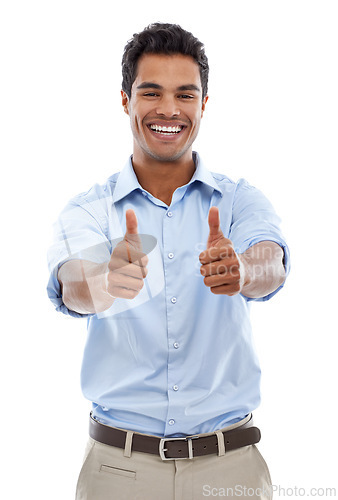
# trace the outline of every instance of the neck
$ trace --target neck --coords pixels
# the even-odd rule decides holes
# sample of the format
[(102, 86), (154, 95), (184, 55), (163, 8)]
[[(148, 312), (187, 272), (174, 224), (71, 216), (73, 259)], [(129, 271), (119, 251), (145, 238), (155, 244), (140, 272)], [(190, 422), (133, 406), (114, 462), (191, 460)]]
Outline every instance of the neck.
[(185, 158), (181, 158), (175, 161), (160, 161), (147, 157), (146, 161), (142, 161), (139, 156), (133, 155), (132, 162), (135, 173), (141, 186), (155, 197), (165, 203), (169, 206), (174, 192), (177, 188), (188, 183), (194, 174), (195, 166), (191, 151), (189, 157)]

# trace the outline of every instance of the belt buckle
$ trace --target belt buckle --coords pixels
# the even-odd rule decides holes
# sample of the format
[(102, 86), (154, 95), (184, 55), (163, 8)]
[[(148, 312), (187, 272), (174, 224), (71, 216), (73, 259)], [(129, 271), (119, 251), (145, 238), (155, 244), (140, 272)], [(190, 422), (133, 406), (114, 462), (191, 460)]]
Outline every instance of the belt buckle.
[[(161, 459), (165, 461), (172, 460), (182, 460), (187, 459), (185, 458), (192, 459), (193, 457), (193, 453), (192, 440), (200, 437), (197, 435), (195, 436), (190, 436), (179, 438), (162, 438), (160, 439), (159, 448), (159, 452)], [(167, 457), (166, 458), (165, 453), (168, 449), (164, 447), (166, 442), (170, 442), (168, 441), (187, 441), (188, 443), (188, 457)]]

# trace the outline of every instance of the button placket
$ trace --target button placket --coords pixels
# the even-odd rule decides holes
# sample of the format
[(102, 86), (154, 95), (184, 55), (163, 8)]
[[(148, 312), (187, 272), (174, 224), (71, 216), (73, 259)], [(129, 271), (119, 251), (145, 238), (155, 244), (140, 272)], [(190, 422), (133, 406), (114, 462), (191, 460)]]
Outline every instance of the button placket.
[[(176, 307), (179, 298), (175, 295), (178, 293), (176, 276), (178, 271), (177, 267), (179, 263), (175, 257), (177, 250), (174, 245), (176, 240), (174, 211), (168, 209), (164, 217), (163, 224), (163, 249), (165, 277), (165, 290), (167, 313), (167, 324), (168, 346), (169, 350), (168, 357), (168, 373), (167, 384), (168, 406), (166, 424), (167, 428), (175, 425), (180, 413), (177, 406), (179, 401), (178, 397), (179, 386), (177, 377), (179, 370), (177, 351), (179, 344), (176, 340), (177, 336), (176, 327)], [(168, 433), (173, 432), (168, 430)]]

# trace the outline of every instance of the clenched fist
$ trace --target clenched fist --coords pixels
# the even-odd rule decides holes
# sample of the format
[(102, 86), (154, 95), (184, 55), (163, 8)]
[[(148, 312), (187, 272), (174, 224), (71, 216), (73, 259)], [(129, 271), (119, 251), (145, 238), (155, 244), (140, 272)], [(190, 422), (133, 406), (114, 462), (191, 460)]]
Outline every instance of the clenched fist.
[(239, 256), (235, 251), (231, 240), (225, 238), (220, 228), (220, 221), (218, 207), (211, 207), (209, 211), (208, 221), (209, 225), (209, 234), (207, 242), (207, 249), (200, 254), (199, 259), (201, 263), (200, 271), (204, 279), (205, 285), (210, 288), (211, 292), (215, 294), (223, 294), (231, 296), (240, 293), (245, 283), (245, 268)]
[(123, 240), (117, 244), (111, 256), (108, 266), (108, 272), (106, 276), (107, 291), (112, 297), (117, 298), (133, 299), (137, 296), (143, 287), (145, 278), (147, 274), (147, 270), (148, 258), (146, 254), (142, 252), (141, 240), (138, 233), (136, 213), (131, 209), (126, 211), (126, 233)]

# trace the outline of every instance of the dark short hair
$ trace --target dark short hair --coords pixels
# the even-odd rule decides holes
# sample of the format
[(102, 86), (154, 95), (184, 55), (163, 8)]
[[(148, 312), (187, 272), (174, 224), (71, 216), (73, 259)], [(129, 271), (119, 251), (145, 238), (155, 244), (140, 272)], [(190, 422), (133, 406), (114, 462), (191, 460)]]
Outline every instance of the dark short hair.
[(122, 89), (130, 98), (132, 85), (137, 75), (137, 66), (139, 58), (145, 53), (162, 54), (181, 54), (190, 56), (195, 60), (199, 67), (202, 87), (202, 99), (207, 95), (209, 66), (207, 57), (204, 50), (204, 45), (195, 37), (189, 32), (183, 29), (178, 24), (156, 23), (152, 23), (141, 32), (134, 34), (132, 39), (129, 40), (125, 47), (122, 62)]

